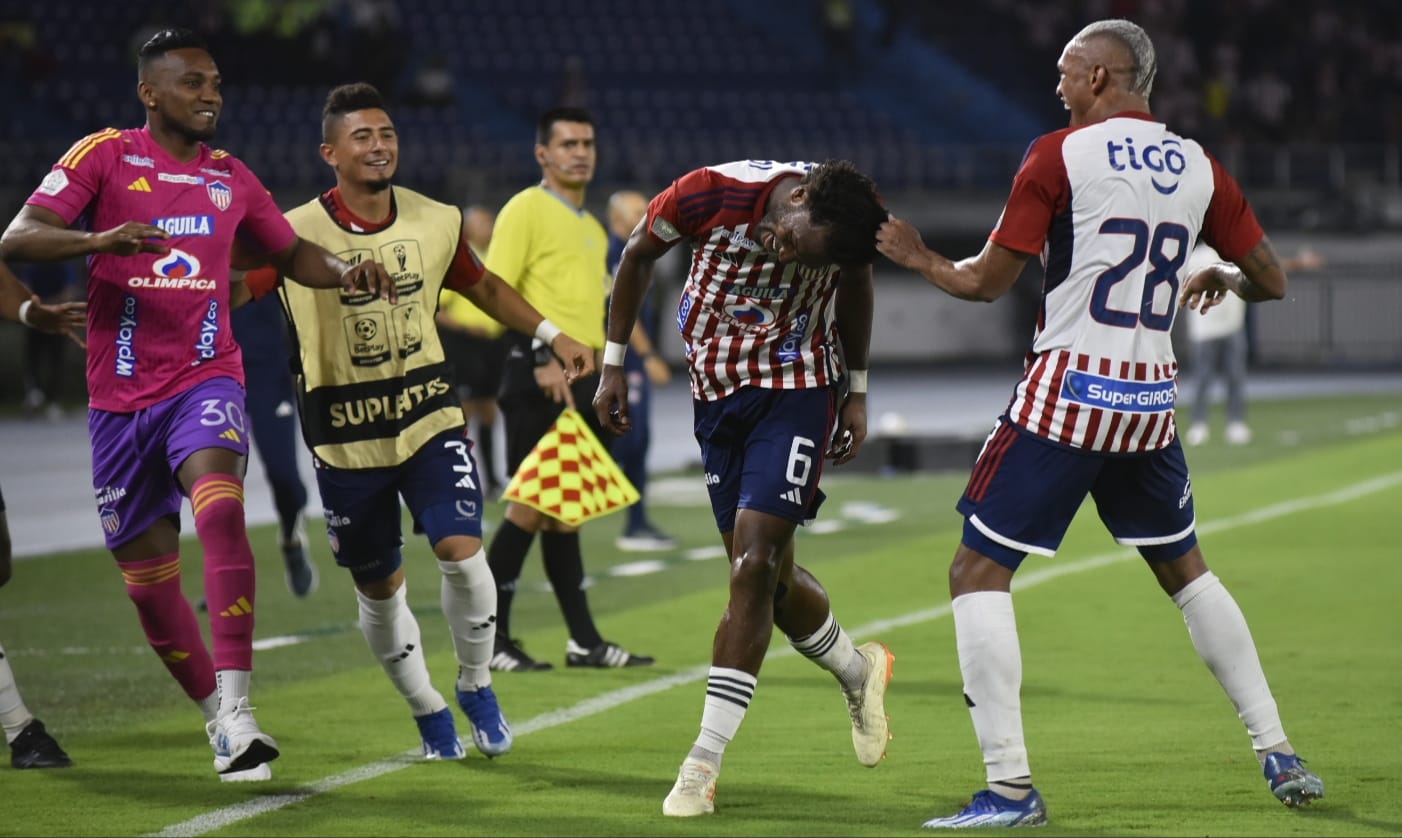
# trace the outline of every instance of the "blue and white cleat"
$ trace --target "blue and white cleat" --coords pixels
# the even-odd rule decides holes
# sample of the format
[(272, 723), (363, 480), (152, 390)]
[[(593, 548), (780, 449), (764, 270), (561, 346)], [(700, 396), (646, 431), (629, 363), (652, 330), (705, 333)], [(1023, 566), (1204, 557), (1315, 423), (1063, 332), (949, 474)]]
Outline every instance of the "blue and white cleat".
[(1041, 826), (1047, 824), (1047, 811), (1041, 795), (1034, 788), (1026, 799), (1017, 801), (1006, 798), (990, 790), (985, 789), (975, 793), (970, 803), (958, 814), (948, 817), (931, 819), (922, 824), (922, 828), (933, 829), (985, 828), (1000, 828), (1034, 826)]
[(1314, 799), (1324, 797), (1324, 785), (1322, 779), (1304, 767), (1302, 758), (1295, 754), (1269, 753), (1266, 757), (1263, 770), (1272, 792), (1287, 807), (1307, 806)]
[(458, 738), (453, 716), (450, 708), (445, 707), (439, 711), (421, 716), (414, 717), (419, 729), (422, 741), (423, 755), (426, 760), (456, 760), (466, 756), (466, 751)]
[(511, 750), (514, 739), (509, 723), (501, 711), (492, 687), (487, 686), (474, 690), (457, 689), (456, 694), (459, 705), (469, 719), (473, 742), (480, 751), (489, 758), (506, 754)]

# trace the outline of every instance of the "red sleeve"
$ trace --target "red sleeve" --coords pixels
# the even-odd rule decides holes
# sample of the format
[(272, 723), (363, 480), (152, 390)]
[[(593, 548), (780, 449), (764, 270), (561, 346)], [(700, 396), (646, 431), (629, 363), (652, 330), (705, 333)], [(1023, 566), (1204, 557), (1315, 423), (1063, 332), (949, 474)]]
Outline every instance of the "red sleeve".
[(1216, 249), (1223, 259), (1234, 262), (1242, 258), (1261, 242), (1265, 235), (1264, 231), (1236, 181), (1215, 158), (1208, 154), (1214, 178), (1214, 191), (1204, 218), (1201, 239)]
[(266, 265), (247, 272), (244, 279), (246, 286), (255, 300), (260, 299), (275, 290), (282, 281), (278, 270), (270, 265)]
[(648, 207), (646, 216), (647, 232), (651, 238), (666, 245), (674, 244), (679, 238), (695, 236), (719, 210), (725, 187), (720, 175), (712, 170), (703, 168), (693, 171), (674, 181), (672, 185), (654, 197)]
[(448, 270), (444, 283), (445, 287), (458, 292), (463, 292), (481, 281), (485, 274), (485, 268), (483, 264), (471, 250), (464, 239), (460, 236), (457, 249)]
[(68, 225), (72, 225), (87, 208), (99, 192), (120, 152), (122, 144), (120, 132), (109, 128), (78, 140), (60, 159), (25, 203), (54, 211)]
[(1046, 240), (1053, 218), (1066, 208), (1070, 189), (1062, 151), (1062, 142), (1067, 132), (1061, 131), (1040, 137), (1030, 146), (1014, 179), (1010, 196), (998, 223), (990, 237), (992, 241), (1020, 253), (1039, 254)]

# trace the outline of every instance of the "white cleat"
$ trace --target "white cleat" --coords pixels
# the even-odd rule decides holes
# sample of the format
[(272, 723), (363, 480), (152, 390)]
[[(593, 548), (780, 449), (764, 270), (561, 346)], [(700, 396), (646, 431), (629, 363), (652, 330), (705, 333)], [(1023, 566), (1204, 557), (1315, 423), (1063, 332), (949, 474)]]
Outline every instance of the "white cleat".
[[(222, 776), (254, 770), (279, 757), (279, 751), (276, 741), (262, 732), (252, 714), (252, 709), (247, 698), (241, 698), (233, 710), (208, 723), (206, 728), (214, 754), (214, 768)], [(265, 776), (248, 779), (266, 779)]]
[(254, 782), (272, 780), (272, 772), (269, 764), (263, 763), (254, 768), (244, 771), (232, 771), (218, 775), (222, 782)]
[(890, 738), (889, 719), (884, 710), (884, 698), (892, 673), (894, 656), (885, 644), (878, 642), (867, 642), (857, 649), (868, 661), (868, 671), (865, 681), (857, 691), (845, 692), (852, 724), (852, 743), (859, 762), (866, 767), (875, 767), (886, 754), (887, 744)]
[(692, 817), (712, 814), (714, 810), (714, 801), (718, 771), (718, 767), (710, 763), (688, 757), (684, 761), (681, 767), (675, 784), (663, 803), (663, 814), (672, 817)]

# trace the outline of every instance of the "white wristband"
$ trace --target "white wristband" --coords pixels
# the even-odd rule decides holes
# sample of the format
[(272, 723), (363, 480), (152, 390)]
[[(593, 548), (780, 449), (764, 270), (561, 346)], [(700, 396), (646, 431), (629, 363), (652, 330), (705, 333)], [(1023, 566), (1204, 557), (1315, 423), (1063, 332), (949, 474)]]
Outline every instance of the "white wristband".
[(848, 382), (849, 392), (855, 394), (866, 394), (868, 391), (868, 370), (864, 369), (848, 369)]
[(619, 367), (624, 365), (627, 351), (628, 345), (611, 341), (607, 341), (603, 353), (603, 364), (607, 366), (612, 366)]
[(536, 338), (540, 340), (548, 347), (552, 346), (554, 339), (562, 333), (562, 329), (554, 324), (548, 319), (543, 319), (537, 327), (534, 334)]
[(27, 326), (33, 328), (33, 324), (28, 320), (28, 313), (33, 303), (33, 299), (25, 299), (20, 305), (18, 309), (18, 321)]

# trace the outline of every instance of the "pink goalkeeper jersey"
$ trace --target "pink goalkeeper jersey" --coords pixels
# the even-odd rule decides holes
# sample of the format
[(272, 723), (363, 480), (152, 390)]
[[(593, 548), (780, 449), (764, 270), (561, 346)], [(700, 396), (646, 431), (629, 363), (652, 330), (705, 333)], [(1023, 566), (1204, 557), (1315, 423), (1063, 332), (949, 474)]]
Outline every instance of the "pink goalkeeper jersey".
[(262, 184), (245, 165), (227, 153), (201, 144), (199, 156), (185, 164), (172, 159), (152, 138), (147, 128), (122, 130), (108, 128), (80, 140), (60, 159), (26, 203), (58, 213), (65, 223), (100, 232), (128, 222), (150, 223), (169, 232), (168, 253), (125, 256), (98, 253), (89, 257), (87, 378), (91, 408), (130, 413), (171, 397), (213, 377), (226, 376), (244, 382), (240, 351), (231, 331), (228, 308), (231, 246), (237, 233), (256, 249), (273, 254), (290, 246), (297, 237)]
[(1098, 123), (1046, 134), (1032, 144), (1014, 180), (1011, 194), (991, 241), (1025, 254), (1041, 253), (1045, 271), (1042, 304), (1031, 349), (1007, 414), (1013, 423), (1052, 442), (1097, 452), (1130, 453), (1161, 449), (1173, 441), (1177, 367), (1171, 337), (1181, 282), (1187, 278), (1185, 264), (1198, 238), (1216, 247), (1226, 259), (1240, 259), (1263, 239), (1264, 233), (1234, 178), (1196, 142), (1175, 134), (1148, 114), (1123, 113)]
[(685, 237), (696, 247), (676, 317), (685, 344), (694, 398), (704, 401), (716, 401), (747, 385), (773, 389), (801, 389), (827, 386), (839, 376), (834, 303), (840, 272), (835, 264), (818, 268), (780, 262), (754, 239), (772, 189), (784, 178), (805, 176), (813, 164), (748, 160), (690, 171), (651, 201), (645, 220), (651, 237), (668, 244)]

